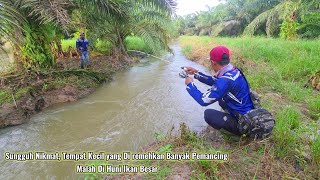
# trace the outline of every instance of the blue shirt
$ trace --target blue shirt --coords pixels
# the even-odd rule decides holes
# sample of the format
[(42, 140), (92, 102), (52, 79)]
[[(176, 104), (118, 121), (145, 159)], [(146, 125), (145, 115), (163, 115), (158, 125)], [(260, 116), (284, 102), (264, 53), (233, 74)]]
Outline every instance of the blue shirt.
[(227, 109), (232, 116), (237, 117), (236, 115), (239, 113), (243, 115), (254, 108), (253, 104), (250, 97), (250, 92), (249, 87), (245, 79), (237, 68), (232, 68), (232, 70), (226, 72), (219, 78), (208, 76), (200, 72), (199, 71), (199, 75), (194, 77), (201, 82), (211, 86), (211, 88), (205, 93), (200, 92), (194, 84), (193, 82), (189, 83), (186, 88), (189, 94), (202, 106), (207, 106), (219, 100), (224, 100), (227, 106)]
[(78, 38), (76, 42), (76, 47), (79, 51), (84, 52), (84, 51), (88, 51), (88, 49), (89, 43), (87, 39)]

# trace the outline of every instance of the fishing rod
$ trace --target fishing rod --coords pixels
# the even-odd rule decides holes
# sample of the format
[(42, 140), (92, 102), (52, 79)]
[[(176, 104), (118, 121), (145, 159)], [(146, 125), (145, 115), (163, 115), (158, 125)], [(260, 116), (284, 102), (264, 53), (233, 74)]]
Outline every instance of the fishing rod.
[(145, 54), (154, 58), (164, 61), (168, 63), (170, 63), (170, 61), (164, 59), (153, 55), (151, 54), (146, 53), (146, 52), (135, 50), (126, 50), (130, 52), (130, 51), (133, 52), (137, 52), (143, 54)]
[[(126, 51), (133, 52), (137, 52), (142, 54), (146, 54), (147, 55), (155, 58), (166, 62), (169, 63), (171, 62), (169, 61), (164, 59), (145, 52), (136, 50), (128, 50)], [(180, 68), (184, 70), (183, 71), (179, 73), (179, 75), (181, 78), (185, 78), (189, 76), (188, 75), (186, 71), (187, 71), (187, 68), (186, 67), (182, 67)], [(201, 77), (207, 80), (208, 78), (204, 76), (202, 76), (198, 73), (194, 74), (195, 77)]]

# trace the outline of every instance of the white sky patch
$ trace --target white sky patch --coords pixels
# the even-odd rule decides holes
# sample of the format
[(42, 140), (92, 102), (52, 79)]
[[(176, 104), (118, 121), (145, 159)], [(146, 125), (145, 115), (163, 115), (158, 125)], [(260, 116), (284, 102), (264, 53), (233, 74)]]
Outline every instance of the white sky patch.
[(217, 5), (222, 2), (218, 0), (177, 0), (177, 4), (178, 3), (176, 12), (178, 16), (179, 15), (182, 16), (200, 11), (204, 11), (208, 9), (207, 6), (212, 7)]

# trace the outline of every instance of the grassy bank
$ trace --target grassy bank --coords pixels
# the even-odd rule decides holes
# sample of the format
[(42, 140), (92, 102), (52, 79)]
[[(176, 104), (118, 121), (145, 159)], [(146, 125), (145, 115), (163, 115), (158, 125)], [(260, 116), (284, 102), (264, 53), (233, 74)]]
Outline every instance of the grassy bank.
[[(244, 71), (253, 89), (261, 95), (262, 105), (273, 113), (276, 118), (276, 124), (271, 137), (262, 141), (252, 141), (244, 137), (240, 138), (231, 135), (225, 132), (221, 132), (209, 127), (199, 136), (192, 132), (183, 124), (180, 128), (180, 132), (178, 136), (167, 135), (157, 139), (155, 143), (145, 148), (143, 152), (153, 152), (162, 153), (166, 152), (181, 153), (187, 152), (220, 153), (229, 154), (229, 161), (196, 160), (178, 161), (142, 161), (137, 164), (158, 167), (158, 173), (131, 175), (133, 174), (119, 175), (108, 175), (108, 179), (194, 179), (318, 179), (320, 175), (320, 150), (319, 121), (320, 103), (319, 92), (310, 87), (304, 88), (310, 76), (319, 70), (320, 61), (316, 58), (320, 57), (319, 41), (285, 41), (276, 39), (256, 38), (221, 38), (199, 37), (180, 37), (179, 41), (183, 48), (183, 53), (190, 59), (209, 67), (208, 58), (209, 51), (216, 45), (226, 45), (232, 50), (232, 63)], [(106, 175), (102, 175), (98, 178), (104, 179)]]
[(319, 142), (320, 142), (319, 130), (320, 116), (320, 97), (319, 92), (311, 88), (306, 88), (305, 85), (308, 84), (309, 78), (320, 70), (320, 49), (320, 40), (310, 41), (299, 40), (295, 41), (287, 41), (278, 39), (262, 38), (219, 38), (184, 36), (179, 39), (185, 55), (194, 61), (202, 63), (208, 66), (208, 54), (213, 47), (217, 45), (224, 45), (230, 48), (232, 52), (231, 58), (233, 64), (244, 70), (252, 88), (258, 91), (262, 97), (263, 106), (273, 112), (276, 118), (276, 125), (270, 142), (272, 146), (271, 151), (275, 157), (290, 161), (289, 165), (296, 166), (297, 161), (303, 170), (302, 173), (311, 169), (316, 170), (313, 172), (319, 172), (320, 156)]
[(262, 92), (271, 92), (276, 93), (292, 103), (300, 103), (308, 109), (311, 116), (311, 119), (318, 120), (320, 109), (320, 101), (319, 94), (311, 88), (305, 88), (305, 86), (312, 75), (320, 71), (320, 63), (319, 59), (320, 55), (320, 41), (305, 41), (301, 40), (295, 41), (287, 41), (278, 39), (256, 38), (215, 38), (213, 39), (209, 37), (181, 37), (180, 39), (185, 55), (191, 59), (197, 61), (207, 61), (209, 51), (216, 45), (227, 45), (232, 51), (232, 60), (235, 65), (244, 70), (252, 88)]

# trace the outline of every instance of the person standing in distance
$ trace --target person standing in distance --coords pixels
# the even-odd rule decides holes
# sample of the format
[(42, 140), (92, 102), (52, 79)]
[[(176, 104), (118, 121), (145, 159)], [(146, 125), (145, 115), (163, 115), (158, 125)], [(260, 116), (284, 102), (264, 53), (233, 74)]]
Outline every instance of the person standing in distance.
[(89, 42), (85, 37), (85, 33), (83, 32), (80, 33), (80, 38), (77, 39), (76, 44), (77, 51), (80, 53), (80, 68), (83, 69), (84, 69), (84, 59), (86, 60), (86, 64), (88, 68), (90, 66), (89, 55)]

